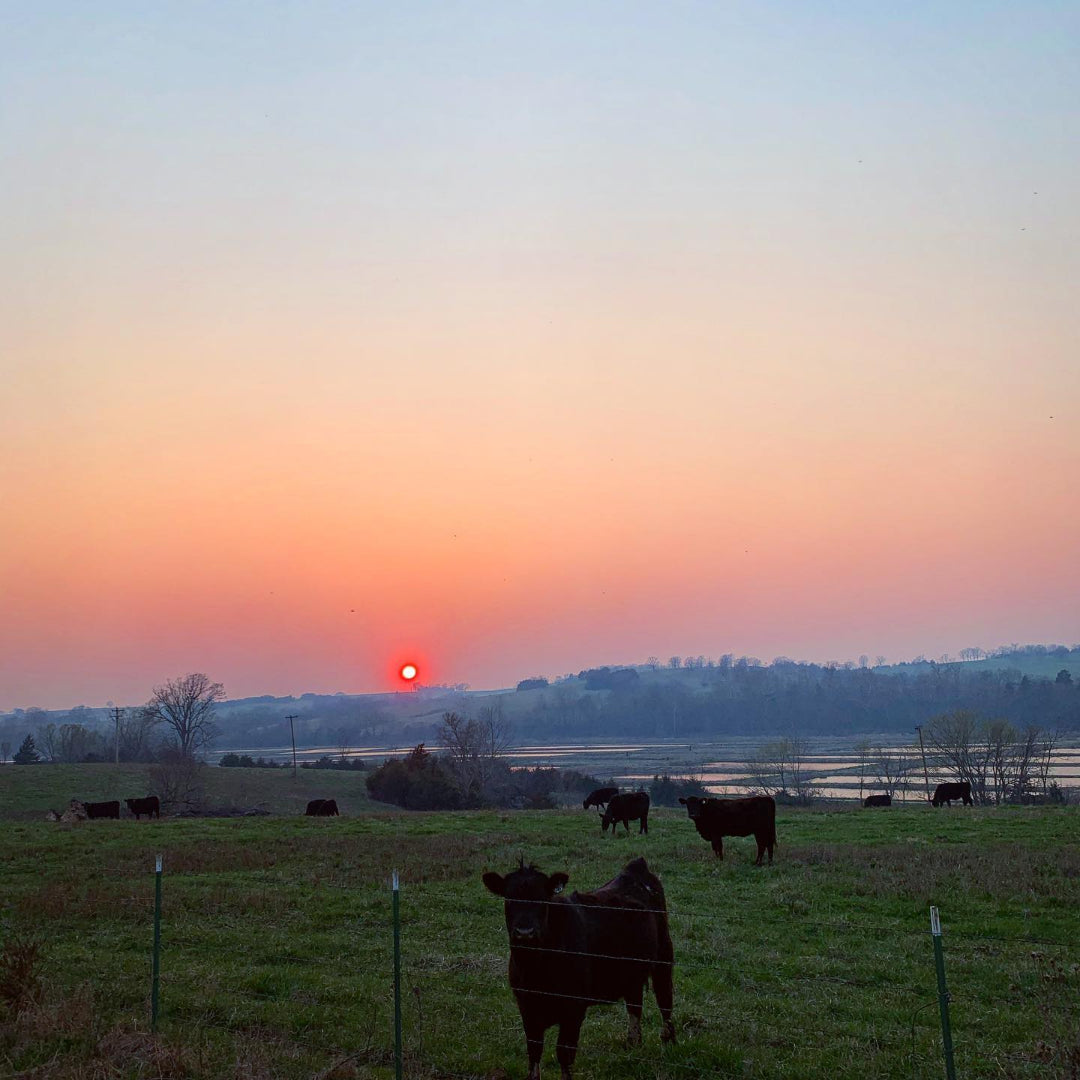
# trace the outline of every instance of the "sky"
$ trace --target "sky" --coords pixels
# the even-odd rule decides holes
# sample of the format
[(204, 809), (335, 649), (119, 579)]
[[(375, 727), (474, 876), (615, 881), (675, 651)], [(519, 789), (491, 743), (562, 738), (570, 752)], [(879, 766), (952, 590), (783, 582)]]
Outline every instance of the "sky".
[(199, 670), (224, 683), (228, 696), (395, 689), (399, 663), (417, 661), (420, 681), (500, 688), (527, 676), (681, 654), (900, 659), (1005, 643), (1080, 641), (1080, 156), (1080, 9), (1069, 3), (251, 3), (0, 3), (0, 709), (143, 702), (164, 679)]

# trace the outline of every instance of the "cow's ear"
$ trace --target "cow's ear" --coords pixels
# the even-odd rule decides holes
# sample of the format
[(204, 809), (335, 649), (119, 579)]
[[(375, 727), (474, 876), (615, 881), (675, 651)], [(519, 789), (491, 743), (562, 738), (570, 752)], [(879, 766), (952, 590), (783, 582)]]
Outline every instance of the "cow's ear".
[(558, 872), (549, 876), (548, 881), (549, 889), (553, 895), (560, 893), (566, 885), (568, 881), (568, 874), (562, 872)]
[(687, 801), (684, 797), (679, 797), (679, 803), (683, 805), (686, 805)]
[(483, 882), (488, 889), (493, 893), (500, 896), (505, 896), (505, 880), (502, 875), (492, 872), (485, 872), (482, 877)]

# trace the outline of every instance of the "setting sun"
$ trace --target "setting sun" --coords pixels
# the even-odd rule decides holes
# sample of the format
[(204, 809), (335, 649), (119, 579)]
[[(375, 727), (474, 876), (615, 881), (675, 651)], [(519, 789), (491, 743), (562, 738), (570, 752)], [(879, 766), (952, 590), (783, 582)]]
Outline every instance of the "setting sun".
[(400, 670), (400, 674), (403, 679), (407, 681), (413, 681), (417, 676), (418, 672), (417, 667), (413, 664), (409, 663), (402, 666)]

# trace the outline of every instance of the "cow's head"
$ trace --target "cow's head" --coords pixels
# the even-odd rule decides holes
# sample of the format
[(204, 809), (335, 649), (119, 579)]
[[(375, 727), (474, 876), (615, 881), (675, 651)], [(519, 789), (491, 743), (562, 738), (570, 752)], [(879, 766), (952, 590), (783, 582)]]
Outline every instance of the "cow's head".
[(602, 828), (602, 832), (605, 834), (610, 824), (614, 828), (614, 818), (609, 804), (609, 806), (599, 813), (600, 820)]
[(492, 872), (484, 873), (482, 881), (491, 892), (504, 898), (505, 920), (511, 944), (529, 945), (539, 943), (545, 936), (551, 904), (555, 896), (561, 892), (568, 880), (568, 874), (559, 872), (548, 876), (532, 866), (522, 866), (505, 876)]
[(686, 806), (689, 818), (693, 820), (697, 819), (703, 812), (707, 801), (705, 798), (696, 796), (685, 797), (679, 797), (679, 803)]

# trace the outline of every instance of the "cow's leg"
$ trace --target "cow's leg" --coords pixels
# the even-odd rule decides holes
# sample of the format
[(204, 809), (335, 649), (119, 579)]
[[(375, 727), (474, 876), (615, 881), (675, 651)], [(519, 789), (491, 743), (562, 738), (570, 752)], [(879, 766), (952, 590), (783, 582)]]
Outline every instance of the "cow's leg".
[(644, 983), (638, 983), (626, 987), (626, 1008), (628, 1016), (628, 1043), (632, 1046), (638, 1046), (641, 1042), (641, 1019), (643, 1003), (643, 995)]
[(571, 1072), (577, 1050), (581, 1028), (585, 1014), (584, 1009), (569, 1014), (560, 1022), (556, 1052), (561, 1072), (561, 1080), (571, 1080)]
[(760, 866), (762, 865), (765, 852), (766, 846), (761, 837), (755, 834), (755, 839), (757, 843), (757, 857), (755, 865)]
[(672, 1020), (673, 1000), (673, 962), (659, 962), (652, 966), (651, 972), (653, 989), (662, 1018), (662, 1028), (661, 1039), (666, 1042), (675, 1040), (675, 1033)]
[(640, 820), (640, 827), (639, 834), (647, 834), (648, 830), (647, 820), (648, 816), (647, 814), (643, 814)]
[(535, 1016), (530, 1016), (522, 1012), (522, 1019), (526, 1037), (529, 1065), (528, 1080), (540, 1080), (540, 1064), (543, 1052), (545, 1026), (542, 1020)]
[(712, 846), (715, 856), (722, 860), (723, 858), (723, 845), (722, 838), (719, 837), (712, 840)]

